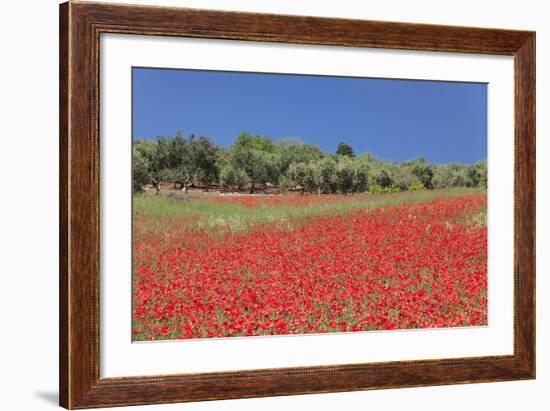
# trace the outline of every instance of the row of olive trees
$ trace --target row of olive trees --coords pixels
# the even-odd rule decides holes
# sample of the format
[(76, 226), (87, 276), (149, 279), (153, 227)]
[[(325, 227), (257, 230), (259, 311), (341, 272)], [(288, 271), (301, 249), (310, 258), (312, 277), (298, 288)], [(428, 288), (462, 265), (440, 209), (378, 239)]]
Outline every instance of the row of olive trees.
[(180, 185), (186, 191), (189, 186), (209, 187), (215, 185), (225, 189), (240, 190), (246, 187), (253, 194), (258, 188), (277, 187), (288, 190), (299, 190), (303, 193), (353, 193), (370, 191), (374, 193), (451, 187), (456, 186), (487, 186), (487, 161), (466, 165), (457, 163), (440, 165), (429, 164), (422, 158), (401, 163), (380, 161), (368, 153), (356, 157), (350, 145), (340, 143), (335, 154), (324, 153), (318, 146), (304, 143), (296, 139), (286, 139), (273, 142), (270, 138), (241, 133), (230, 147), (226, 149), (215, 145), (209, 138), (190, 136), (186, 139), (179, 133), (173, 138), (159, 137), (156, 141), (139, 140), (134, 143), (133, 162), (134, 190), (139, 192), (145, 184), (151, 183), (157, 187), (161, 181)]
[(174, 138), (159, 137), (156, 141), (144, 140), (139, 140), (134, 143), (133, 150), (133, 179), (134, 191), (140, 191), (145, 184), (150, 181), (158, 187), (159, 182), (170, 182), (180, 185), (186, 192), (189, 186), (200, 182), (208, 187), (213, 183), (217, 182), (219, 176), (218, 157), (221, 149), (213, 144), (210, 139), (203, 137), (196, 138), (193, 134), (186, 140), (179, 131)]

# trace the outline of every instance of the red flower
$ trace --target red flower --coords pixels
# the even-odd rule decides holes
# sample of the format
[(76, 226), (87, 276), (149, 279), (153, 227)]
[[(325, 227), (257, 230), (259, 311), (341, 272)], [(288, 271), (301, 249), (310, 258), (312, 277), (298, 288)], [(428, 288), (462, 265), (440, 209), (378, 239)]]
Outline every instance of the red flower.
[[(136, 339), (221, 337), (251, 335), (290, 334), (482, 325), (487, 323), (487, 229), (469, 224), (469, 219), (486, 206), (486, 195), (471, 195), (400, 206), (357, 210), (344, 215), (307, 217), (294, 221), (290, 231), (287, 222), (255, 225), (245, 231), (194, 229), (188, 223), (190, 216), (172, 217), (162, 230), (135, 216), (133, 321), (133, 334)], [(217, 199), (212, 201), (237, 202), (248, 207), (256, 207), (294, 204), (303, 208), (321, 201), (344, 201), (338, 196), (267, 196)]]

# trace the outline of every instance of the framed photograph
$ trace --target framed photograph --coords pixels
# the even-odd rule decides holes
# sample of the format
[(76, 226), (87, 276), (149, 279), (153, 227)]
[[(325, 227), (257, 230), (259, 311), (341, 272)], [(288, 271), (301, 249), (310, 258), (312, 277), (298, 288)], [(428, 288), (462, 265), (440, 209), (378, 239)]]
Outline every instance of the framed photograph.
[(194, 9), (70, 2), (60, 5), (60, 405), (69, 409), (528, 379), (535, 378), (535, 32), (214, 11)]

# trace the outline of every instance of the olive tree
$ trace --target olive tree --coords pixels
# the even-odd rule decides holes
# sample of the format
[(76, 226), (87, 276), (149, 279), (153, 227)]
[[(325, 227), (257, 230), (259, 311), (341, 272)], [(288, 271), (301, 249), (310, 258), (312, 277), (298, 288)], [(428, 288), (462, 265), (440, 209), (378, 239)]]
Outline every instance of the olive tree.
[(336, 174), (339, 190), (344, 194), (351, 190), (353, 186), (354, 176), (354, 166), (353, 161), (350, 157), (344, 156), (340, 156), (337, 163), (336, 170)]

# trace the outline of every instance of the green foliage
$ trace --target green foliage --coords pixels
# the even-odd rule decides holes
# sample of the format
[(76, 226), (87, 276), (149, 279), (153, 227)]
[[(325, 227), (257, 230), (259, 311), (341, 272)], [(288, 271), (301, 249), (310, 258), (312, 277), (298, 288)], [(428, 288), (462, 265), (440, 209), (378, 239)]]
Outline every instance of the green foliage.
[(246, 132), (242, 132), (236, 139), (233, 145), (235, 147), (241, 148), (249, 150), (256, 150), (256, 151), (273, 153), (275, 151), (275, 147), (270, 137), (264, 137), (257, 135), (254, 136)]
[(219, 175), (217, 159), (220, 148), (213, 144), (211, 140), (203, 136), (196, 138), (193, 134), (186, 140), (179, 131), (174, 138), (158, 137), (156, 141), (138, 140), (134, 146), (134, 161), (138, 155), (147, 159), (150, 177), (163, 181), (169, 181), (180, 184), (185, 190), (189, 185), (200, 182), (207, 187), (213, 182), (217, 182)]
[(133, 144), (134, 156), (141, 156), (147, 163), (149, 168), (151, 168), (156, 157), (157, 145), (153, 142), (149, 140), (138, 140)]
[(326, 157), (321, 159), (316, 162), (319, 171), (320, 179), (320, 187), (321, 192), (326, 193), (333, 193), (337, 191), (337, 181), (336, 170), (337, 162), (331, 157)]
[(389, 165), (385, 163), (378, 163), (374, 168), (370, 177), (369, 185), (377, 185), (383, 188), (386, 188), (394, 185), (394, 180), (393, 180)]
[(451, 186), (453, 181), (453, 174), (451, 168), (447, 165), (439, 165), (434, 168), (434, 173), (432, 181), (434, 188), (440, 189), (441, 188), (446, 188)]
[(433, 178), (432, 180), (434, 188), (444, 188), (460, 186), (465, 187), (487, 187), (487, 164), (485, 160), (471, 165), (467, 165), (455, 163), (437, 165), (433, 166), (434, 170)]
[(219, 175), (220, 183), (225, 189), (229, 188), (236, 189), (234, 188), (240, 189), (244, 185), (248, 183), (248, 177), (244, 170), (235, 166), (234, 164), (230, 163), (226, 163), (221, 166)]
[(352, 189), (354, 180), (354, 165), (353, 160), (349, 157), (343, 156), (339, 158), (336, 168), (336, 174), (338, 187), (341, 193), (346, 194)]
[(404, 167), (417, 178), (424, 188), (430, 189), (434, 187), (432, 182), (433, 176), (433, 167), (428, 163), (422, 157), (416, 160), (412, 160), (402, 163), (402, 167)]
[(245, 173), (251, 185), (250, 192), (253, 193), (256, 184), (260, 183), (265, 185), (269, 181), (275, 166), (275, 161), (273, 157), (270, 153), (261, 151), (244, 146), (239, 146), (235, 145), (230, 148), (230, 159), (231, 165)]
[(353, 150), (351, 146), (344, 142), (340, 142), (337, 147), (336, 154), (339, 156), (353, 157), (355, 156)]
[(400, 166), (394, 165), (391, 171), (391, 180), (393, 182), (389, 186), (393, 185), (404, 191), (408, 190), (414, 185), (421, 185), (423, 188), (424, 186), (421, 181), (413, 171), (413, 167), (405, 165)]
[(318, 146), (310, 144), (303, 144), (300, 140), (292, 138), (288, 138), (280, 140), (275, 143), (275, 152), (277, 155), (279, 175), (285, 174), (291, 163), (308, 163), (322, 159), (325, 156)]
[(352, 189), (353, 192), (363, 192), (367, 191), (368, 187), (368, 180), (370, 172), (370, 166), (367, 160), (361, 159), (356, 159), (353, 163), (354, 172), (353, 176)]
[(425, 188), (423, 184), (421, 183), (414, 183), (407, 189), (410, 191), (419, 191), (424, 189)]
[(299, 186), (305, 189), (304, 185), (305, 185), (306, 176), (307, 168), (306, 163), (291, 163), (286, 172), (285, 177), (285, 182), (288, 188), (293, 189)]
[(383, 187), (379, 185), (375, 184), (376, 185), (371, 185), (367, 191), (371, 194), (382, 194), (393, 193), (397, 193), (401, 191), (399, 187), (395, 186), (391, 186)]
[(324, 153), (315, 144), (306, 144), (293, 137), (274, 142), (271, 138), (244, 132), (238, 135), (233, 144), (227, 148), (218, 147), (207, 137), (190, 135), (187, 139), (179, 132), (173, 137), (159, 136), (156, 141), (136, 140), (133, 146), (133, 184), (135, 192), (140, 192), (147, 183), (168, 182), (187, 190), (190, 185), (207, 189), (212, 186), (235, 190), (249, 189), (251, 194), (261, 186), (264, 190), (270, 187), (289, 190), (299, 189), (302, 193), (359, 193), (366, 192), (378, 194), (400, 191), (417, 191), (424, 189), (459, 187), (487, 187), (487, 161), (482, 161), (472, 164), (430, 164), (423, 157), (399, 163), (378, 160), (368, 152), (356, 157), (351, 146), (343, 142), (339, 144), (335, 154)]
[(133, 183), (133, 192), (139, 192), (143, 190), (143, 186), (148, 182), (150, 165), (150, 162), (140, 150), (136, 149), (134, 144), (133, 155), (132, 173)]
[(208, 187), (212, 183), (217, 181), (219, 176), (219, 170), (218, 165), (216, 162), (218, 154), (219, 148), (213, 144), (211, 140), (202, 136), (197, 139), (191, 138), (189, 140), (189, 144), (192, 150), (192, 158), (194, 166), (196, 166), (198, 170), (198, 179)]
[(476, 186), (487, 187), (487, 161), (483, 160), (469, 166), (468, 169), (468, 176), (471, 180), (472, 186)]

